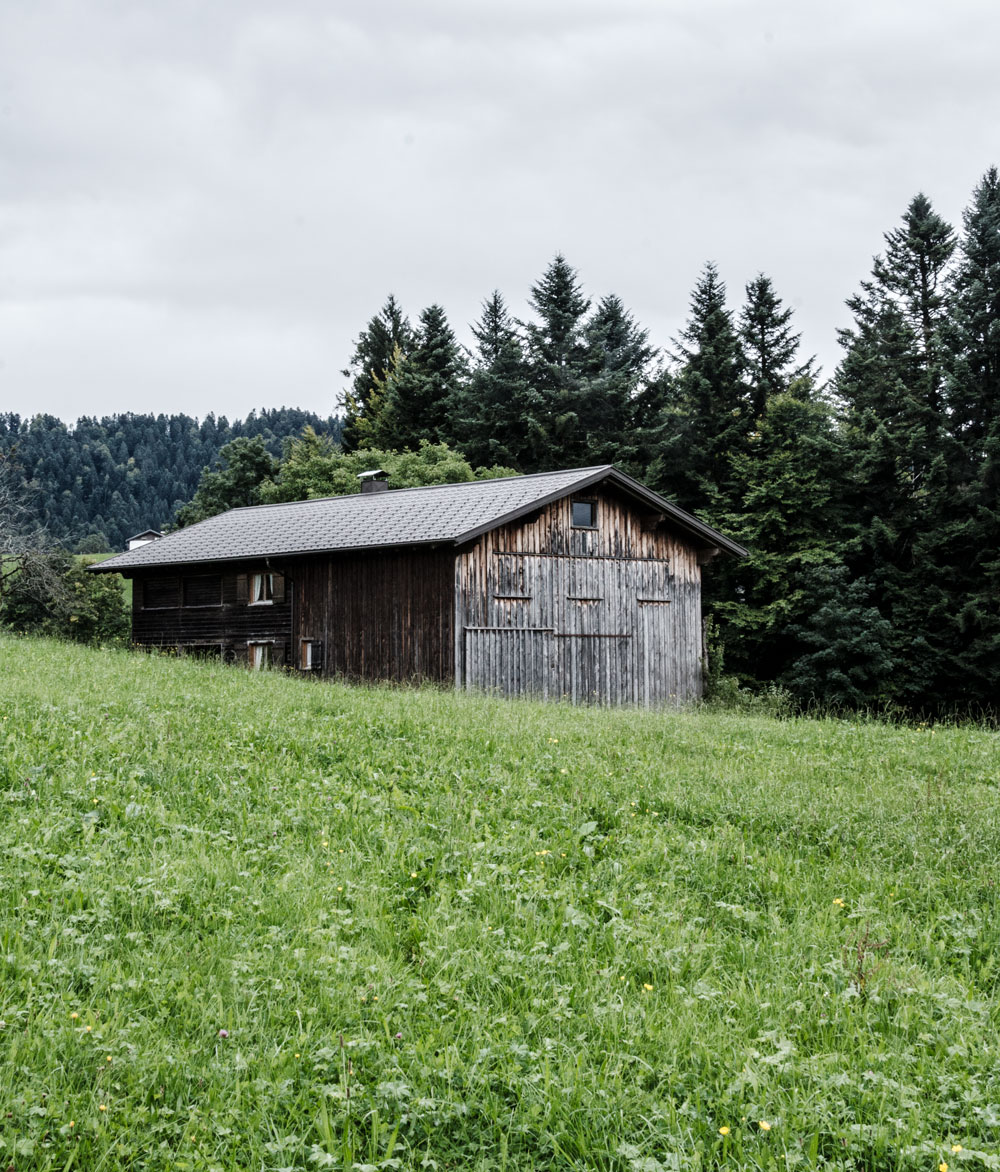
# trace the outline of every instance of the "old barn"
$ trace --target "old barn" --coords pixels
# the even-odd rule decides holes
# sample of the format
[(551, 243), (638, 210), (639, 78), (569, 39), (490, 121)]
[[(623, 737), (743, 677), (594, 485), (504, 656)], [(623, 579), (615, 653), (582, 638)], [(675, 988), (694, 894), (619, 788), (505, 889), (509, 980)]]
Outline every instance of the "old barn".
[(90, 567), (96, 573), (118, 572), (134, 580), (132, 627), (134, 643), (262, 667), (282, 665), (308, 673), (364, 680), (429, 680), (509, 695), (528, 694), (593, 703), (655, 705), (692, 700), (702, 691), (701, 567), (715, 554), (745, 555), (743, 548), (610, 465), (581, 469), (413, 489), (390, 490), (379, 473), (370, 474), (356, 495), (232, 510)]

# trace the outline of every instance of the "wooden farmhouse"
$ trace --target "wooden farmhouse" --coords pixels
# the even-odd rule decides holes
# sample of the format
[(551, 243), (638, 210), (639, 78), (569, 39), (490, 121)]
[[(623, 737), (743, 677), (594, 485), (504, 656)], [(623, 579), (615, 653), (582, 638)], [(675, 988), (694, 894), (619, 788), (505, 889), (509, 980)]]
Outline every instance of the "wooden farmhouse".
[(655, 705), (680, 703), (700, 695), (702, 671), (701, 573), (703, 564), (720, 552), (743, 557), (742, 547), (611, 466), (604, 466), (413, 489), (389, 490), (378, 472), (365, 475), (361, 494), (231, 510), (90, 567), (94, 573), (118, 572), (134, 580), (132, 634), (135, 644), (263, 667), (280, 665), (308, 673), (359, 680), (428, 680), (507, 695), (530, 694), (590, 703)]

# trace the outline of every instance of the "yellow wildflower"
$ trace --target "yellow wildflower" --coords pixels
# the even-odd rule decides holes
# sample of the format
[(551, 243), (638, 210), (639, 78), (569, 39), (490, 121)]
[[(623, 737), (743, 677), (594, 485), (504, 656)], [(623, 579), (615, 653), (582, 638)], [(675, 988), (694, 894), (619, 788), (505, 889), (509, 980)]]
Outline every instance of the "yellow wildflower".
[(951, 1148), (952, 1153), (957, 1153), (962, 1152), (963, 1148), (961, 1144), (953, 1144)]
[(102, 1104), (99, 1104), (98, 1110), (102, 1112), (106, 1111), (107, 1109), (106, 1105)]
[(945, 1162), (941, 1162), (938, 1167), (939, 1172), (948, 1172), (948, 1164)]
[(74, 1012), (70, 1015), (72, 1020), (77, 1020), (79, 1016), (78, 1012)]
[(761, 1131), (771, 1131), (771, 1124), (765, 1120), (760, 1120), (758, 1125)]
[(643, 988), (648, 991), (652, 991), (653, 987), (653, 985), (649, 983), (644, 983)]
[(719, 1128), (719, 1134), (725, 1136), (730, 1133), (730, 1128), (724, 1125)]

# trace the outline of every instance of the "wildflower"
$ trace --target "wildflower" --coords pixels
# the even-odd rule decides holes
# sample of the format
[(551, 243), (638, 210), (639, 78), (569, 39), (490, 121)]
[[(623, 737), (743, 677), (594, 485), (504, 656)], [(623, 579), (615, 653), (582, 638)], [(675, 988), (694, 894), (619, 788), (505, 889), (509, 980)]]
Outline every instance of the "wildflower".
[(568, 769), (564, 768), (560, 768), (560, 773), (564, 775), (568, 773)]
[(410, 877), (415, 879), (416, 877), (417, 879), (418, 874), (415, 870), (410, 873)]
[(963, 1148), (961, 1144), (953, 1144), (951, 1148), (952, 1153), (957, 1153), (962, 1152)]
[(719, 1134), (725, 1136), (730, 1133), (730, 1128), (724, 1125), (719, 1128)]
[(394, 1035), (396, 1040), (401, 1040), (403, 1036), (402, 1032), (398, 1032)]
[(221, 1028), (218, 1032), (218, 1037), (222, 1039), (227, 1039), (229, 1036), (229, 1032), (225, 1028)]
[(112, 1062), (112, 1056), (110, 1055), (108, 1055), (106, 1059), (107, 1062)]
[(653, 987), (653, 985), (649, 983), (644, 983), (643, 988), (648, 991), (652, 991)]
[(294, 1056), (296, 1059), (300, 1058), (300, 1053), (296, 1052), (294, 1055)]
[(328, 841), (324, 840), (322, 843), (323, 848), (324, 847), (326, 847), (329, 845)]
[(938, 1167), (939, 1172), (948, 1172), (948, 1164), (945, 1162), (941, 1162)]
[(761, 1131), (765, 1131), (766, 1132), (771, 1130), (771, 1124), (765, 1120), (760, 1120), (758, 1125)]
[(338, 886), (337, 889), (338, 892), (342, 892), (343, 890), (343, 886)]
[(74, 1120), (70, 1120), (68, 1125), (71, 1129), (75, 1127), (75, 1122)]
[(104, 1113), (107, 1109), (106, 1105), (102, 1104), (99, 1104), (98, 1109), (100, 1111)]
[(85, 1032), (91, 1032), (92, 1028), (89, 1024), (85, 1028)]
[(836, 906), (842, 907), (845, 906), (843, 898), (835, 898), (832, 903)]
[(79, 1016), (78, 1012), (74, 1012), (70, 1014), (71, 1020), (77, 1020)]

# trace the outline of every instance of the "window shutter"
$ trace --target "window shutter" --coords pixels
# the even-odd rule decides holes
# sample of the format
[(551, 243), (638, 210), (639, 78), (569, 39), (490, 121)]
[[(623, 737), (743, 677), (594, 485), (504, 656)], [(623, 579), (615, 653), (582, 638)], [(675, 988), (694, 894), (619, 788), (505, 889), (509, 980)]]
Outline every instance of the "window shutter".
[(274, 643), (271, 647), (271, 662), (272, 666), (283, 666), (286, 659), (284, 643)]
[(312, 670), (315, 672), (321, 671), (323, 667), (323, 653), (324, 647), (322, 642), (314, 640), (312, 646)]
[(272, 598), (274, 603), (280, 603), (285, 601), (285, 578), (283, 574), (277, 573), (272, 574)]
[(247, 604), (249, 600), (249, 579), (247, 574), (238, 574), (236, 578), (236, 599), (237, 603)]

